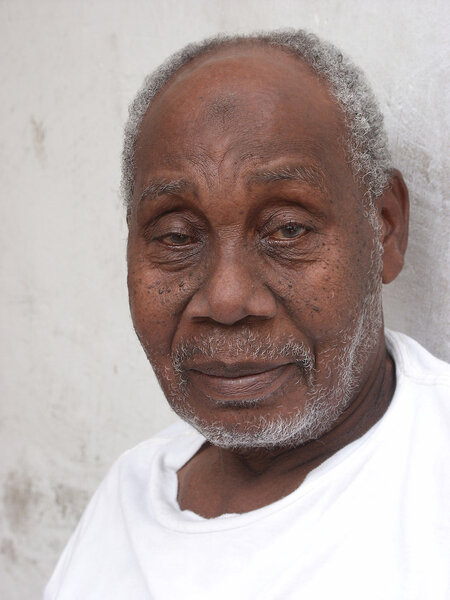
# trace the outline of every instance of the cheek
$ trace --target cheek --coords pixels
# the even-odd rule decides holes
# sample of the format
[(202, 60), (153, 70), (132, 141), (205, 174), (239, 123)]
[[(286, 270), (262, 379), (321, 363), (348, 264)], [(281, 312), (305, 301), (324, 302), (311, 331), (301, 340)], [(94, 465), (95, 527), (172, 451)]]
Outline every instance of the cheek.
[(322, 258), (316, 261), (283, 269), (282, 276), (277, 278), (271, 287), (277, 295), (286, 312), (308, 336), (316, 340), (327, 339), (338, 331), (349, 327), (354, 324), (355, 316), (368, 289), (368, 273), (370, 269), (370, 253), (362, 246), (342, 246), (337, 238), (333, 244), (324, 245)]
[(166, 356), (170, 355), (171, 342), (177, 328), (180, 317), (191, 295), (197, 279), (194, 273), (174, 273), (168, 274), (156, 269), (150, 269), (144, 265), (134, 265), (129, 265), (128, 284), (130, 309), (133, 322), (136, 332), (149, 357), (160, 354)]

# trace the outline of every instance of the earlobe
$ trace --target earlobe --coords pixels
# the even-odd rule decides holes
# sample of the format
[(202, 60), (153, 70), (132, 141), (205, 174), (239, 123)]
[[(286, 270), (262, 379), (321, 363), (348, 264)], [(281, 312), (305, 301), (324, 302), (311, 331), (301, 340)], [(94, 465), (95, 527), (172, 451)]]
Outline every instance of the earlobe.
[(392, 169), (389, 186), (377, 202), (379, 218), (381, 219), (382, 228), (383, 262), (382, 281), (386, 284), (394, 280), (400, 272), (403, 266), (405, 252), (407, 247), (409, 218), (409, 196), (407, 187), (402, 175), (397, 169)]

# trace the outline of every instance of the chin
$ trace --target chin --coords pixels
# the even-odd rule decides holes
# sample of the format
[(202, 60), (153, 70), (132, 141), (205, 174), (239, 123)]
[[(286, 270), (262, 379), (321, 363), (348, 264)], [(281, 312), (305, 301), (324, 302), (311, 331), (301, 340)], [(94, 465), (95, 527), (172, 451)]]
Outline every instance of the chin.
[[(222, 448), (239, 450), (248, 449), (270, 449), (296, 447), (318, 438), (331, 429), (340, 416), (348, 406), (349, 400), (345, 393), (339, 401), (323, 396), (319, 396), (303, 405), (302, 409), (294, 410), (289, 413), (272, 415), (270, 410), (266, 410), (261, 406), (257, 406), (257, 411), (247, 404), (241, 408), (237, 406), (229, 407), (230, 411), (218, 411), (216, 419), (209, 419), (202, 417), (186, 402), (171, 402), (172, 407), (177, 414), (196, 429), (214, 446)], [(234, 418), (229, 418), (231, 410)]]

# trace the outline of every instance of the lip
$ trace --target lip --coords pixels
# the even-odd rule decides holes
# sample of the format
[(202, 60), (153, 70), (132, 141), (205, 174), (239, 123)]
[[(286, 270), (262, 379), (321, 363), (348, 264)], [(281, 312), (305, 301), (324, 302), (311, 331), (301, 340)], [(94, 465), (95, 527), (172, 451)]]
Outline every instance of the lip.
[(192, 366), (188, 372), (193, 386), (211, 399), (226, 403), (227, 401), (263, 399), (272, 394), (285, 383), (291, 372), (291, 368), (295, 368), (293, 363), (278, 364), (274, 363), (253, 363), (249, 362), (230, 364), (215, 362)]

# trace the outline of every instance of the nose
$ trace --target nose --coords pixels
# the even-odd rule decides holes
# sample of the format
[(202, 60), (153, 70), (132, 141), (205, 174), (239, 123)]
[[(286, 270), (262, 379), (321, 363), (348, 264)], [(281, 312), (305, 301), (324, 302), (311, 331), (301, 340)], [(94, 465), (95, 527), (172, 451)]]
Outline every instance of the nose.
[(252, 257), (233, 252), (210, 260), (204, 282), (192, 297), (185, 310), (185, 315), (190, 319), (196, 320), (209, 319), (223, 325), (232, 325), (246, 318), (269, 319), (275, 316), (277, 308), (276, 300), (269, 288), (266, 286)]

